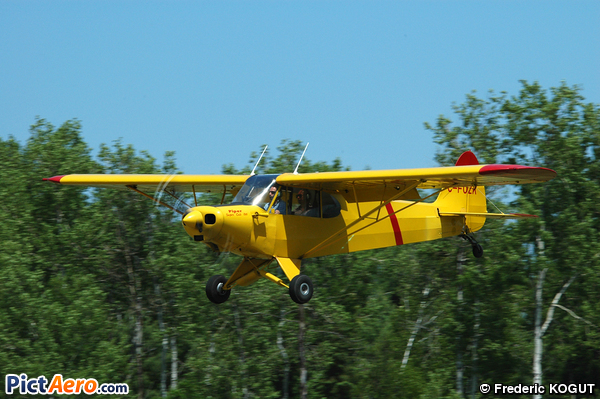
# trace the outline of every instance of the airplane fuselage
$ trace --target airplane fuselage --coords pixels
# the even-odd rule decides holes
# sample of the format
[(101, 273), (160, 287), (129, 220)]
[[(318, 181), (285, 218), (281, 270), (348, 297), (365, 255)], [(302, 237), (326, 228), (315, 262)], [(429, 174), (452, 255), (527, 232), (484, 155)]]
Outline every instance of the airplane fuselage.
[[(277, 187), (278, 200), (283, 202), (282, 213), (274, 213), (274, 206), (264, 194), (275, 184), (275, 176), (260, 176), (261, 181), (272, 183), (252, 188), (257, 183), (256, 179), (250, 178), (240, 193), (260, 192), (254, 197), (243, 199), (239, 193), (233, 204), (214, 206), (201, 206), (190, 208), (181, 219), (187, 233), (197, 241), (202, 241), (218, 252), (231, 252), (245, 257), (269, 259), (275, 257), (298, 259), (372, 249), (425, 241), (461, 234), (465, 225), (465, 217), (439, 217), (440, 202), (423, 203), (416, 190), (408, 190), (404, 195), (397, 186), (386, 190), (353, 191), (332, 193), (313, 189), (293, 189), (285, 187)], [(474, 189), (443, 193), (446, 199), (456, 197), (464, 202), (468, 199), (485, 204), (484, 194)], [(469, 223), (471, 232), (481, 228), (486, 218), (472, 218)], [(410, 197), (411, 201), (404, 199), (391, 200), (397, 192), (401, 198)]]

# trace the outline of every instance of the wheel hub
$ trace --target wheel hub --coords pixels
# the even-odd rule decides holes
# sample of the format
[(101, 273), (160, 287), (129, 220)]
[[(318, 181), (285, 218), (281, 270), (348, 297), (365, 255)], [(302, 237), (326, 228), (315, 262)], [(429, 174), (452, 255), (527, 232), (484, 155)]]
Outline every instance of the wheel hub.
[(217, 286), (217, 290), (220, 295), (223, 295), (224, 293), (223, 287), (224, 285), (223, 283), (219, 283)]
[(306, 283), (302, 283), (300, 286), (300, 291), (303, 296), (305, 296), (309, 294), (310, 292), (310, 288), (308, 284)]

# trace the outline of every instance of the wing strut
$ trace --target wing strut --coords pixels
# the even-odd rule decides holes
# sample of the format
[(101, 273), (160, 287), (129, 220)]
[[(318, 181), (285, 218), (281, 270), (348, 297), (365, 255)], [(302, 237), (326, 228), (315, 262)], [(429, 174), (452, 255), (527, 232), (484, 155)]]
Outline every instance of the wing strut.
[(192, 184), (192, 189), (194, 198), (195, 206), (198, 206), (197, 201), (197, 199), (195, 190), (195, 186), (193, 185)]
[(191, 206), (189, 205), (184, 201), (180, 198), (176, 196), (172, 193), (166, 190), (163, 190), (163, 192), (167, 193), (169, 195), (178, 201), (179, 201), (189, 208), (191, 208)]
[(354, 197), (356, 203), (357, 211), (359, 218), (362, 218), (361, 213), (360, 207), (360, 203), (358, 200), (358, 198), (355, 187), (355, 184), (352, 184), (352, 186)]
[(221, 204), (223, 204), (227, 193), (227, 188), (224, 184), (223, 189), (223, 194), (221, 200)]
[[(372, 214), (378, 211), (385, 206), (408, 192), (424, 182), (423, 180), (418, 180), (394, 196), (369, 211), (348, 225), (347, 225), (330, 236), (302, 255), (303, 258), (319, 249), (323, 248), (327, 242), (334, 238), (343, 232), (346, 231)], [(446, 188), (440, 190), (405, 207), (394, 213), (398, 213), (398, 212), (414, 205), (446, 189)], [(348, 237), (349, 235), (354, 234), (364, 228), (369, 227), (373, 224), (385, 219), (391, 215), (387, 215), (387, 216), (372, 223), (352, 233), (348, 233), (344, 237)], [(337, 240), (329, 242), (327, 246), (337, 241)], [(343, 238), (343, 237), (338, 237), (338, 239)]]
[[(398, 210), (372, 222), (366, 226), (347, 234), (345, 237), (355, 234), (369, 227), (390, 217), (419, 203), (425, 200), (446, 190), (446, 187), (433, 193), (428, 196), (415, 201), (408, 205)], [(381, 209), (381, 206), (377, 208)], [(388, 201), (388, 203), (390, 202), (392, 201)]]
[(148, 198), (153, 201), (170, 209), (182, 215), (184, 213), (163, 202), (139, 190), (133, 186), (129, 185), (125, 186), (131, 190), (136, 192)]

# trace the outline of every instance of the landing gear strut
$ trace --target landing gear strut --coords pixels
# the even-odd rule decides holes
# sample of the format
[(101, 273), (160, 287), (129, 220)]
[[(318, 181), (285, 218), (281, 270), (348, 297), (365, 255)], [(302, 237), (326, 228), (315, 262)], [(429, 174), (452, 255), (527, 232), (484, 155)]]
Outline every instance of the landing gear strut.
[(227, 280), (224, 276), (220, 275), (215, 275), (210, 278), (207, 282), (206, 287), (206, 295), (210, 301), (216, 304), (220, 304), (228, 300), (232, 290), (225, 290), (224, 286)]

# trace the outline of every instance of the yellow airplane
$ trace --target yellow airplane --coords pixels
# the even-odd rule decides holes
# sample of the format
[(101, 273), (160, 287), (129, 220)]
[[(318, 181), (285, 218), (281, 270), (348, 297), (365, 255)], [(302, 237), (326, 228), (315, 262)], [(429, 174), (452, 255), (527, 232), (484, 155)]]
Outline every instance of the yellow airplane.
[[(288, 289), (291, 299), (300, 304), (308, 302), (313, 297), (313, 283), (309, 277), (300, 273), (302, 259), (415, 243), (459, 235), (470, 242), (475, 257), (481, 257), (484, 251), (471, 234), (482, 228), (487, 218), (515, 218), (536, 216), (520, 214), (488, 213), (484, 186), (544, 182), (555, 178), (556, 172), (548, 168), (500, 164), (480, 165), (472, 151), (461, 154), (455, 166), (414, 169), (351, 171), (300, 174), (296, 172), (276, 175), (210, 175), (78, 174), (58, 176), (42, 179), (61, 184), (128, 189), (143, 195), (182, 214), (182, 223), (185, 230), (194, 240), (204, 243), (216, 252), (231, 252), (242, 256), (243, 260), (229, 278), (220, 275), (211, 277), (206, 284), (206, 295), (213, 303), (223, 303), (228, 299), (233, 287), (250, 285), (262, 277)], [(161, 200), (163, 193), (174, 197), (181, 192), (193, 193), (195, 205), (182, 212)], [(221, 205), (197, 206), (197, 193), (218, 193), (222, 195)], [(269, 272), (279, 265), (289, 283)], [(432, 193), (422, 198), (416, 189), (433, 189)], [(233, 201), (227, 205), (223, 203), (227, 194), (233, 195)], [(436, 195), (434, 202), (424, 201)]]

